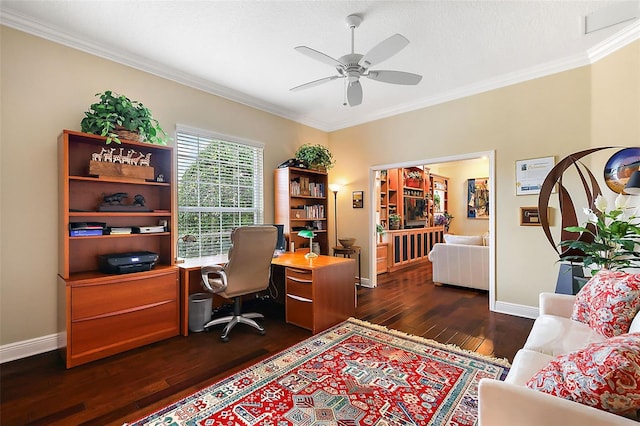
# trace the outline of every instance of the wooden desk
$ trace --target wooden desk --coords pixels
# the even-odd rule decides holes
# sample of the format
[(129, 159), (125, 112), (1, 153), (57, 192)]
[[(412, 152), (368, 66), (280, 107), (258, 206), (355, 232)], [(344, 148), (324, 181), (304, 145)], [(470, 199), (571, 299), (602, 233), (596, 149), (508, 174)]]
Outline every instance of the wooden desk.
[[(355, 259), (337, 257), (322, 255), (316, 258), (308, 259), (304, 257), (307, 251), (292, 253), (288, 252), (272, 259), (272, 265), (285, 268), (285, 299), (286, 321), (310, 330), (315, 334), (341, 322), (355, 314), (356, 300), (356, 291), (353, 279), (355, 271)], [(189, 294), (204, 291), (200, 283), (201, 278), (200, 271), (202, 265), (225, 264), (228, 256), (222, 255), (188, 260), (177, 265), (180, 270), (181, 296), (181, 335), (188, 335), (188, 304)]]

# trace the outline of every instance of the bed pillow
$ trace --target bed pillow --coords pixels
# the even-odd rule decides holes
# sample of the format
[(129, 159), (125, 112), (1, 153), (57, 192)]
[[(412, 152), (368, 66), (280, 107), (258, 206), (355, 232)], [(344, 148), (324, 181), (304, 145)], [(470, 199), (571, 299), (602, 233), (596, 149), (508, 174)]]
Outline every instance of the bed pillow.
[(630, 274), (619, 271), (602, 270), (589, 280), (576, 296), (572, 312), (571, 319), (584, 323), (594, 330), (608, 338), (629, 332), (630, 325), (640, 308), (640, 274)]
[(483, 245), (482, 236), (452, 235), (454, 234), (444, 234), (444, 239), (445, 243), (451, 244), (468, 245)]
[(526, 383), (527, 387), (626, 417), (637, 419), (640, 408), (640, 333), (632, 333), (614, 337), (601, 342), (593, 343), (581, 350), (558, 356)]

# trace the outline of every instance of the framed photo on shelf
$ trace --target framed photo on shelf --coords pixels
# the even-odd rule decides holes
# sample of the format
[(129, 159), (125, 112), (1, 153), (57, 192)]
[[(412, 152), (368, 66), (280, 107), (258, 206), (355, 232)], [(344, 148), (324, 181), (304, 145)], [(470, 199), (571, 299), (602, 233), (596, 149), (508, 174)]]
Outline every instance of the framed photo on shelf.
[(363, 208), (363, 203), (364, 191), (354, 191), (352, 195), (353, 204), (353, 208)]
[(539, 210), (537, 206), (532, 207), (520, 207), (520, 226), (541, 226), (539, 215)]
[(489, 178), (474, 178), (467, 180), (467, 186), (468, 190), (467, 199), (467, 218), (478, 219), (489, 219)]
[(546, 177), (555, 164), (555, 160), (553, 156), (549, 157), (546, 157), (516, 161), (516, 195), (534, 195), (539, 194), (542, 185)]

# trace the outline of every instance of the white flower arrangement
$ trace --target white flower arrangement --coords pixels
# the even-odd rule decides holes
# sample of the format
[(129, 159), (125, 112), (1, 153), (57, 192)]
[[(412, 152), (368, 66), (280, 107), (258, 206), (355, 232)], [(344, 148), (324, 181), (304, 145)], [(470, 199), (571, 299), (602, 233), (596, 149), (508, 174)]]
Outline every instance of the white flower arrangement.
[(628, 197), (620, 194), (615, 200), (613, 209), (607, 211), (608, 207), (608, 202), (602, 195), (598, 195), (594, 203), (595, 210), (588, 208), (583, 209), (587, 219), (584, 226), (574, 226), (564, 228), (568, 231), (587, 235), (587, 241), (573, 240), (560, 241), (560, 246), (581, 250), (585, 255), (576, 255), (565, 257), (564, 260), (579, 261), (594, 274), (600, 269), (619, 270), (636, 267), (640, 267), (640, 217), (638, 217), (638, 207), (628, 206)]

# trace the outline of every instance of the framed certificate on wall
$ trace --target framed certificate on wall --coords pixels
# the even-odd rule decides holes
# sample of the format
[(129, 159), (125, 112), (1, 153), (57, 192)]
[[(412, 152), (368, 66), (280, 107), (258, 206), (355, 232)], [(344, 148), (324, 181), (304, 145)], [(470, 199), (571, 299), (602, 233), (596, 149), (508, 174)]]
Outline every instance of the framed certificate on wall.
[(516, 161), (516, 195), (535, 195), (540, 193), (541, 186), (548, 174), (555, 165), (555, 161), (553, 156), (547, 157)]

